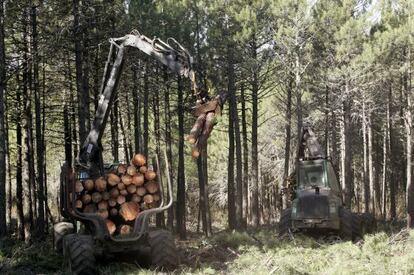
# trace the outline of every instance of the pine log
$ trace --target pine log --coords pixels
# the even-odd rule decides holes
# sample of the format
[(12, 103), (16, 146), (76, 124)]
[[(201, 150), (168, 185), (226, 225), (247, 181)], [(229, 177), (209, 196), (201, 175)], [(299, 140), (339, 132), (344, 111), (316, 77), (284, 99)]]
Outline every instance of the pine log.
[(139, 206), (137, 203), (133, 202), (126, 202), (122, 204), (120, 208), (119, 213), (125, 221), (131, 221), (135, 219), (138, 216), (139, 212)]
[(113, 216), (117, 216), (118, 214), (118, 212), (117, 208), (111, 208), (110, 211), (110, 215)]
[(111, 196), (109, 192), (103, 192), (102, 195), (103, 200), (107, 201), (108, 200), (109, 200)]
[(161, 199), (159, 194), (157, 193), (158, 194), (153, 194), (153, 198), (154, 202), (157, 202), (161, 200), (159, 199)]
[(94, 192), (92, 195), (92, 200), (94, 203), (98, 203), (102, 200), (102, 196), (101, 193), (97, 192)]
[(196, 121), (193, 126), (191, 130), (189, 135), (188, 135), (187, 139), (190, 144), (195, 144), (203, 129), (206, 119), (206, 115), (207, 114), (203, 113), (201, 115), (197, 117)]
[(141, 186), (142, 187), (138, 187), (136, 193), (136, 194), (140, 196), (144, 196), (146, 193), (146, 188)]
[(150, 194), (148, 194), (143, 197), (143, 201), (147, 204), (149, 204), (153, 202), (154, 200), (152, 195)]
[(136, 193), (136, 189), (138, 188), (134, 185), (129, 185), (127, 188), (128, 193), (132, 194)]
[(103, 219), (107, 219), (109, 215), (109, 214), (107, 209), (99, 209), (97, 212), (97, 214), (103, 218)]
[(116, 226), (115, 223), (108, 219), (106, 219), (106, 224), (108, 231), (111, 234), (109, 235), (113, 235), (114, 234), (116, 230)]
[(145, 179), (149, 181), (154, 180), (156, 177), (156, 173), (154, 171), (150, 170), (148, 170), (145, 174)]
[(204, 125), (203, 130), (198, 139), (197, 144), (198, 151), (201, 152), (203, 148), (205, 148), (207, 141), (212, 130), (214, 126), (215, 114), (214, 112), (208, 112), (206, 116), (206, 120)]
[(136, 194), (134, 194), (133, 196), (132, 194), (131, 201), (134, 202), (139, 203), (141, 200), (141, 196), (140, 196)]
[(121, 180), (116, 174), (110, 173), (107, 176), (107, 181), (110, 186), (114, 186), (118, 184)]
[(129, 166), (128, 166), (127, 170), (127, 174), (131, 176), (134, 176), (137, 172), (137, 170), (135, 166), (131, 165)]
[(123, 175), (121, 179), (124, 184), (126, 185), (130, 185), (132, 181), (132, 177), (131, 176), (126, 174), (127, 175)]
[(103, 200), (99, 202), (98, 205), (98, 209), (108, 209), (108, 202), (104, 200)]
[(116, 188), (112, 188), (110, 191), (110, 196), (115, 199), (119, 196), (120, 193), (119, 192), (118, 188), (114, 187)]
[(117, 186), (118, 190), (122, 190), (125, 189), (125, 184), (122, 182), (120, 182), (120, 184), (119, 182)]
[(120, 189), (120, 194), (123, 196), (127, 196), (128, 195), (128, 191), (125, 189), (121, 190)]
[(82, 202), (85, 206), (86, 205), (90, 203), (92, 199), (91, 195), (87, 194), (84, 194), (82, 197)]
[(86, 190), (91, 191), (94, 189), (94, 181), (90, 179), (84, 181), (84, 186)]
[(159, 190), (157, 182), (153, 181), (149, 181), (149, 182), (145, 184), (145, 187), (148, 192), (149, 193), (153, 194), (157, 192)]
[(83, 186), (81, 181), (77, 180), (75, 183), (75, 192), (78, 193), (82, 192), (84, 190), (84, 186)]
[(83, 204), (81, 200), (76, 200), (75, 203), (75, 207), (79, 209), (81, 209), (83, 206)]
[(200, 156), (200, 152), (198, 147), (196, 146), (192, 148), (192, 157), (194, 158), (198, 158)]
[(132, 227), (128, 225), (121, 225), (119, 228), (119, 233), (122, 235), (128, 234), (132, 232)]
[(146, 162), (146, 157), (142, 154), (135, 154), (132, 160), (132, 163), (137, 166), (144, 166)]
[(126, 165), (124, 164), (120, 164), (117, 169), (118, 174), (121, 175), (125, 174), (125, 173), (127, 169)]
[(91, 214), (96, 213), (97, 209), (96, 205), (94, 204), (89, 204), (87, 205), (86, 205), (83, 211), (85, 213)]
[(145, 178), (143, 174), (139, 173), (138, 173), (132, 177), (132, 184), (136, 185), (137, 186), (142, 186), (144, 184), (145, 180)]
[(115, 207), (117, 204), (116, 198), (112, 198), (108, 200), (108, 205), (111, 207)]
[(102, 192), (106, 191), (107, 183), (105, 179), (103, 178), (105, 177), (99, 177), (99, 178), (95, 180), (95, 188), (98, 192)]
[(147, 171), (148, 170), (146, 166), (142, 166), (139, 168), (139, 172), (143, 174), (145, 174)]
[(126, 197), (122, 195), (119, 195), (116, 200), (119, 205), (121, 205), (125, 203), (126, 199)]

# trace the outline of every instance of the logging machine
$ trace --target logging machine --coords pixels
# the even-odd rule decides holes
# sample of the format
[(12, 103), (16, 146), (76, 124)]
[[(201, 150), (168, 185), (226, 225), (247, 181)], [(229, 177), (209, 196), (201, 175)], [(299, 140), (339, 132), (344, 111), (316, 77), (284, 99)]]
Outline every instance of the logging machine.
[[(212, 129), (212, 124), (199, 122), (204, 118), (218, 115), (225, 100), (225, 95), (220, 95), (210, 99), (205, 89), (199, 89), (196, 80), (193, 59), (187, 50), (171, 37), (165, 42), (157, 38), (151, 39), (135, 31), (120, 38), (109, 39), (110, 47), (102, 81), (98, 105), (92, 127), (82, 146), (74, 168), (69, 162), (62, 165), (60, 191), (60, 211), (65, 221), (54, 225), (54, 246), (56, 251), (63, 254), (65, 264), (71, 273), (80, 274), (96, 274), (95, 262), (96, 257), (105, 258), (120, 255), (126, 255), (141, 264), (161, 268), (174, 268), (177, 264), (177, 254), (172, 234), (168, 231), (163, 230), (149, 231), (149, 219), (152, 215), (163, 212), (171, 206), (173, 200), (171, 183), (168, 177), (168, 202), (162, 197), (164, 192), (160, 192), (161, 203), (155, 207), (141, 211), (134, 220), (131, 233), (127, 235), (114, 236), (110, 233), (104, 218), (95, 213), (86, 213), (79, 210), (76, 204), (76, 182), (83, 182), (100, 177), (117, 168), (117, 164), (105, 165), (103, 160), (101, 140), (115, 96), (117, 87), (121, 74), (127, 48), (135, 48), (154, 58), (174, 72), (191, 80), (193, 91), (197, 101), (196, 105), (193, 109), (193, 114), (198, 117), (198, 123), (195, 140), (206, 140)], [(157, 174), (160, 179), (159, 164), (157, 159)], [(202, 130), (204, 123), (207, 129)]]
[(341, 193), (338, 177), (331, 160), (326, 155), (318, 141), (316, 136), (309, 125), (305, 124), (302, 128), (296, 161), (296, 169), (287, 179), (288, 187), (281, 190), (285, 193), (288, 193), (291, 201), (291, 207), (283, 210), (281, 216), (279, 223), (279, 233), (282, 235), (299, 230), (319, 233), (338, 232), (342, 238), (354, 240), (359, 237), (361, 238), (366, 230), (372, 228), (373, 219), (371, 215), (367, 214), (360, 215), (352, 212), (344, 205)]

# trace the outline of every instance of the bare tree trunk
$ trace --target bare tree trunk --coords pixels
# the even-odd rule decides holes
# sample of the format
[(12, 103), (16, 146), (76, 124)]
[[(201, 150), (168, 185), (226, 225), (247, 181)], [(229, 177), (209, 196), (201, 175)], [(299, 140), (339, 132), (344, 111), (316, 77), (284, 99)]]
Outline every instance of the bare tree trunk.
[[(290, 158), (291, 136), (291, 129), (292, 107), (292, 99), (293, 79), (289, 77), (289, 83), (287, 91), (286, 116), (285, 121), (286, 119), (285, 132), (285, 153), (284, 168), (283, 185), (285, 185), (285, 181), (289, 175)], [(283, 209), (287, 208), (288, 203), (288, 199), (286, 195), (285, 194), (282, 198), (282, 207)]]
[(371, 114), (370, 111), (367, 115), (367, 123), (368, 143), (368, 170), (369, 180), (370, 200), (370, 207), (373, 215), (375, 216), (376, 211), (375, 206), (375, 181), (374, 177), (373, 158), (373, 152), (372, 129), (371, 118)]
[(33, 90), (35, 98), (35, 109), (36, 139), (37, 170), (37, 175), (36, 179), (37, 183), (37, 196), (38, 202), (36, 226), (36, 232), (37, 238), (43, 239), (45, 232), (45, 224), (44, 201), (44, 153), (42, 132), (41, 105), (41, 98), (39, 86), (39, 56), (38, 52), (37, 29), (37, 10), (36, 6), (32, 3), (31, 12), (32, 38), (32, 51), (33, 73)]
[(184, 146), (184, 108), (183, 93), (183, 89), (180, 76), (178, 78), (178, 129), (179, 133), (178, 156), (178, 162), (177, 193), (177, 205), (176, 218), (177, 230), (181, 239), (186, 239), (186, 212), (185, 179)]
[(32, 128), (31, 98), (31, 90), (27, 87), (31, 85), (31, 65), (28, 60), (28, 55), (29, 51), (28, 46), (28, 36), (27, 32), (28, 22), (28, 16), (26, 6), (23, 11), (23, 43), (24, 47), (23, 52), (24, 67), (23, 74), (23, 91), (24, 125), (25, 136), (24, 140), (25, 152), (25, 158), (24, 160), (26, 164), (25, 174), (25, 178), (24, 180), (26, 184), (25, 196), (27, 199), (26, 209), (26, 213), (24, 225), (25, 229), (25, 241), (29, 244), (32, 240), (32, 232), (34, 227), (33, 220), (34, 215), (33, 210), (34, 206), (33, 201), (32, 190), (34, 186), (34, 165), (32, 161), (33, 153)]
[(6, 143), (5, 110), (5, 105), (4, 103), (6, 98), (5, 94), (6, 86), (6, 67), (4, 38), (4, 1), (1, 1), (0, 4), (0, 237), (7, 235), (6, 208), (6, 147)]
[(133, 78), (134, 76), (133, 84), (133, 88), (134, 110), (134, 137), (135, 153), (139, 153), (141, 149), (140, 143), (141, 141), (141, 110), (141, 100), (139, 94), (140, 87), (139, 89), (138, 74), (136, 69), (134, 66), (133, 73)]
[(128, 142), (127, 138), (128, 134), (126, 131), (125, 122), (123, 118), (121, 111), (119, 114), (119, 121), (121, 130), (122, 140), (124, 152), (124, 158), (125, 162), (127, 162), (132, 158), (132, 154), (130, 157), (128, 147)]
[(144, 107), (143, 106), (144, 111), (143, 132), (143, 151), (145, 156), (148, 156), (148, 152), (149, 134), (149, 111), (148, 113), (149, 105), (149, 97), (148, 76), (148, 71), (147, 66), (146, 64), (144, 75), (144, 102), (143, 101)]
[[(170, 85), (168, 81), (168, 76), (166, 68), (164, 68), (164, 80), (165, 84), (164, 103), (164, 110), (165, 132), (165, 139), (167, 158), (168, 166), (173, 168), (172, 159), (173, 159), (172, 154), (172, 144), (171, 131), (172, 133), (171, 126), (171, 121), (170, 98)], [(167, 229), (172, 230), (173, 229), (174, 217), (174, 210), (173, 205), (168, 209), (167, 225)], [(174, 175), (173, 174), (173, 169), (169, 169), (169, 176), (173, 184), (173, 179)]]
[(239, 122), (239, 118), (238, 114), (236, 93), (235, 80), (233, 49), (232, 45), (228, 45), (228, 66), (227, 70), (228, 78), (229, 111), (229, 117), (230, 115), (229, 123), (233, 123), (233, 129), (235, 145), (236, 161), (236, 165), (235, 192), (235, 229), (241, 229), (243, 225), (243, 214), (242, 171), (242, 163), (241, 142)]
[[(24, 216), (23, 193), (23, 185), (22, 181), (23, 169), (23, 157), (22, 150), (23, 146), (22, 139), (22, 110), (23, 106), (21, 100), (21, 91), (19, 87), (16, 91), (16, 102), (17, 106), (16, 107), (17, 111), (16, 122), (16, 144), (17, 148), (16, 159), (16, 202), (18, 225), (18, 240), (25, 240), (25, 227), (24, 229), (25, 221)], [(20, 82), (18, 75), (17, 76), (17, 82)]]
[(390, 219), (393, 220), (396, 218), (396, 194), (395, 190), (397, 170), (395, 165), (395, 156), (393, 156), (397, 153), (395, 150), (394, 140), (393, 127), (392, 120), (390, 119), (392, 110), (392, 85), (390, 82), (390, 87), (388, 97), (388, 113), (389, 117), (387, 118), (388, 122), (389, 134), (388, 140), (389, 138), (389, 145), (390, 167), (390, 182), (389, 186), (390, 210)]
[[(156, 154), (158, 157), (158, 159), (161, 159), (161, 143), (160, 139), (161, 137), (160, 120), (160, 116), (159, 103), (160, 105), (158, 93), (154, 93), (153, 96), (153, 104), (154, 124), (154, 131), (156, 150)], [(165, 227), (165, 221), (164, 212), (163, 212), (156, 214), (156, 226), (159, 227)]]
[(352, 165), (351, 134), (351, 114), (350, 99), (348, 83), (346, 81), (345, 86), (345, 98), (343, 102), (343, 115), (342, 130), (341, 149), (342, 155), (341, 153), (342, 188), (344, 192), (344, 202), (347, 207), (351, 208), (352, 196), (352, 189), (353, 191), (352, 182)]
[(232, 119), (232, 110), (229, 109), (229, 115), (228, 138), (229, 143), (228, 158), (228, 176), (227, 180), (228, 204), (228, 223), (229, 229), (236, 229), (236, 208), (235, 201), (234, 170), (234, 125)]
[[(252, 156), (251, 160), (252, 166), (252, 176), (251, 207), (251, 211), (252, 225), (255, 227), (259, 226), (259, 196), (258, 192), (259, 186), (259, 178), (258, 155), (258, 103), (259, 83), (257, 71), (256, 70), (253, 72), (252, 79), (252, 131), (251, 137), (252, 147)], [(251, 46), (252, 57), (255, 61), (257, 59), (256, 44), (256, 38), (254, 34), (253, 36)]]
[(411, 79), (411, 50), (412, 49), (408, 48), (407, 60), (408, 64), (408, 70), (404, 83), (406, 95), (405, 125), (406, 133), (406, 157), (407, 161), (406, 176), (406, 182), (407, 220), (407, 228), (414, 228), (414, 187), (412, 183), (412, 102)]
[(76, 82), (78, 102), (78, 108), (79, 130), (79, 138), (81, 143), (85, 140), (90, 126), (89, 123), (89, 97), (88, 92), (85, 88), (85, 82), (83, 72), (83, 49), (81, 41), (82, 36), (82, 32), (80, 22), (80, 17), (79, 0), (73, 0), (73, 14), (74, 18), (73, 27), (73, 31), (75, 47), (76, 71)]
[(246, 113), (246, 99), (244, 91), (244, 84), (242, 84), (241, 88), (242, 120), (242, 125), (243, 147), (243, 211), (244, 227), (247, 227), (248, 218), (249, 202), (249, 165), (248, 156), (249, 152), (248, 145), (247, 126)]
[(118, 97), (119, 96), (115, 95), (113, 106), (113, 107), (110, 114), (111, 121), (111, 125), (110, 129), (111, 131), (111, 135), (112, 143), (111, 141), (112, 149), (113, 161), (116, 163), (120, 162), (119, 161), (119, 141), (118, 120)]
[(365, 205), (364, 209), (365, 213), (369, 213), (370, 199), (370, 187), (368, 179), (369, 175), (368, 170), (368, 150), (367, 129), (367, 125), (366, 108), (365, 95), (363, 95), (362, 110), (362, 124), (363, 146), (363, 173), (364, 195), (364, 205)]

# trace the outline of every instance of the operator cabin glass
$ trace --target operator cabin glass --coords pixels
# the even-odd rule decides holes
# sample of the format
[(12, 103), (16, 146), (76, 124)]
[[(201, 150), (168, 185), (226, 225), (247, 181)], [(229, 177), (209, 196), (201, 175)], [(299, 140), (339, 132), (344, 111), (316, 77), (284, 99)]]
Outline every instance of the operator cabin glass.
[(301, 166), (299, 170), (300, 171), (299, 176), (299, 184), (302, 188), (306, 188), (314, 186), (325, 186), (326, 184), (325, 177), (324, 168), (322, 164), (318, 164), (316, 165), (311, 165)]

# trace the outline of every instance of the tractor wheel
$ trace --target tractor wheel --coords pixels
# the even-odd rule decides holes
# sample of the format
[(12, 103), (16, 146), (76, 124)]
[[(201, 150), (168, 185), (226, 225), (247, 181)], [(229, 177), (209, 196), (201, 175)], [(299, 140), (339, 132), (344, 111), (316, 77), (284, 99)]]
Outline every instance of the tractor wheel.
[(151, 249), (151, 260), (152, 266), (160, 268), (164, 270), (171, 270), (175, 269), (178, 265), (178, 255), (173, 236), (170, 231), (164, 230), (157, 230), (155, 231), (149, 232), (149, 242)]
[(63, 237), (63, 244), (64, 260), (65, 266), (68, 270), (70, 274), (83, 275), (88, 275), (97, 274), (95, 263), (94, 246), (92, 237), (88, 235), (70, 234)]
[(352, 240), (353, 234), (352, 217), (352, 213), (347, 209), (342, 207), (340, 211), (340, 237), (345, 240)]
[(279, 236), (282, 236), (288, 233), (291, 226), (291, 208), (287, 208), (282, 211), (281, 216), (279, 222)]
[(360, 215), (360, 217), (363, 222), (363, 226), (366, 233), (373, 233), (376, 229), (376, 221), (374, 216), (370, 213), (364, 213)]
[(74, 233), (74, 226), (72, 223), (66, 222), (59, 222), (54, 225), (53, 230), (53, 241), (54, 249), (56, 253), (61, 254), (63, 253), (63, 249), (62, 245), (63, 237), (66, 235)]
[(352, 232), (353, 240), (355, 241), (358, 239), (363, 239), (365, 233), (365, 229), (363, 225), (362, 226), (362, 221), (359, 215), (354, 213), (352, 213)]

